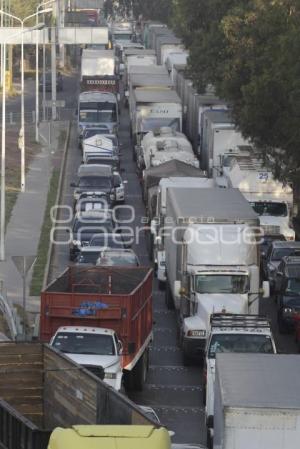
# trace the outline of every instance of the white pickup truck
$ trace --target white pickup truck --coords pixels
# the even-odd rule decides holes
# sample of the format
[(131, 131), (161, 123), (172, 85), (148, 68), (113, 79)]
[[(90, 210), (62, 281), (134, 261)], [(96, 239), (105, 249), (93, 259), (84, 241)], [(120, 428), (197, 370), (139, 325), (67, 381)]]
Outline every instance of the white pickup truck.
[(104, 328), (97, 328), (82, 326), (66, 326), (58, 328), (49, 344), (63, 353), (72, 360), (88, 369), (96, 375), (103, 378), (104, 382), (119, 391), (121, 390), (123, 374), (121, 362), (122, 344), (113, 330)]
[(223, 314), (218, 313), (211, 315), (211, 330), (207, 342), (205, 353), (204, 382), (203, 400), (205, 405), (205, 412), (208, 442), (212, 439), (213, 429), (214, 401), (215, 367), (215, 362), (216, 354), (221, 352), (232, 353), (251, 353), (276, 354), (276, 345), (272, 333), (269, 320), (263, 316), (253, 315)]

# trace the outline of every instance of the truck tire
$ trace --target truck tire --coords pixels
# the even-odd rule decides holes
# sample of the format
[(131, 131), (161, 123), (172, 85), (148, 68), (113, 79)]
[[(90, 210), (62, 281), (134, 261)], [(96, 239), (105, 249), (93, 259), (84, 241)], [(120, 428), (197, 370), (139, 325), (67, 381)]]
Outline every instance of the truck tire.
[(167, 309), (172, 310), (174, 309), (174, 302), (173, 300), (171, 291), (169, 285), (168, 280), (166, 281), (165, 298), (165, 302)]
[(146, 381), (148, 365), (148, 358), (149, 358), (148, 354), (148, 350), (146, 350), (136, 365), (133, 371), (134, 379), (134, 389), (138, 391), (142, 391), (143, 389), (144, 384)]

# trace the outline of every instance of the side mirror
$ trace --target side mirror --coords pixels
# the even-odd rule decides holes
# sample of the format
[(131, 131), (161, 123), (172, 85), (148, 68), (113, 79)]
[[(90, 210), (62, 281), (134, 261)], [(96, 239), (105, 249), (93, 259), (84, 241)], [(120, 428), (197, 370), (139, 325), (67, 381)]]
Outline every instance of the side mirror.
[(270, 285), (269, 281), (263, 281), (262, 288), (262, 297), (265, 298), (269, 298), (270, 296)]
[(127, 99), (129, 98), (129, 91), (125, 91), (125, 93), (124, 94)]

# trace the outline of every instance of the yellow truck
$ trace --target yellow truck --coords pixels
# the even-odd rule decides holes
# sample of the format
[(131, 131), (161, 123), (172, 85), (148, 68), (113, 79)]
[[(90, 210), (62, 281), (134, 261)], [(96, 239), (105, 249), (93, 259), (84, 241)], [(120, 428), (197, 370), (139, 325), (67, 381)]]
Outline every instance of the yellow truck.
[(139, 449), (171, 449), (170, 437), (168, 431), (164, 428), (157, 428), (147, 425), (78, 425), (68, 429), (58, 428), (53, 431), (50, 438), (48, 449)]

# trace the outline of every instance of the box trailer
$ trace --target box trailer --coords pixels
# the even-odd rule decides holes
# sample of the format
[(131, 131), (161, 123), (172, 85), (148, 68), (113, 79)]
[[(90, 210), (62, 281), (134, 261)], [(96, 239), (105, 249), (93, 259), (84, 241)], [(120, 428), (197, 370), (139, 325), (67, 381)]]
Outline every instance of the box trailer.
[(214, 426), (213, 449), (298, 449), (300, 437), (300, 357), (296, 355), (242, 354), (216, 354), (216, 373), (214, 411)]

